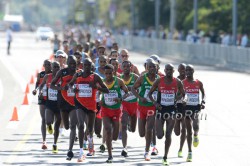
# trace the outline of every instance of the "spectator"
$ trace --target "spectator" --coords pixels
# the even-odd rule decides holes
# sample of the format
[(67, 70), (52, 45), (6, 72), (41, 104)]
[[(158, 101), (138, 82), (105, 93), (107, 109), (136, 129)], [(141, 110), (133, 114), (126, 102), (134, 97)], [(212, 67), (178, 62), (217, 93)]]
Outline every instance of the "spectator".
[(241, 43), (241, 47), (247, 47), (248, 43), (248, 35), (246, 33), (242, 36)]
[(7, 45), (7, 54), (10, 55), (10, 50), (12, 39), (12, 31), (10, 25), (9, 27), (6, 31), (6, 35), (7, 43), (8, 47)]

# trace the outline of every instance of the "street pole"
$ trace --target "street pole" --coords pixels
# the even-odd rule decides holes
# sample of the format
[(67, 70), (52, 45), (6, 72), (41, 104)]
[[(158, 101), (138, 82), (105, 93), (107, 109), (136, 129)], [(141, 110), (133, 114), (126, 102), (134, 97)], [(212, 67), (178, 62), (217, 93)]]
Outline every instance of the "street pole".
[(155, 26), (156, 34), (156, 38), (159, 38), (159, 28), (160, 14), (160, 0), (155, 0)]
[(130, 6), (131, 4), (130, 8), (131, 6), (131, 22), (132, 24), (131, 25), (132, 33), (136, 32), (135, 31), (135, 0), (131, 0)]
[(193, 8), (194, 12), (193, 26), (194, 32), (198, 31), (197, 30), (198, 15), (198, 4), (197, 0), (194, 0)]
[(176, 6), (176, 0), (170, 0), (170, 31), (173, 36), (175, 28), (176, 14), (176, 8), (175, 10)]
[(233, 7), (232, 12), (233, 16), (232, 19), (233, 17), (232, 24), (233, 38), (233, 45), (235, 45), (236, 47), (237, 43), (237, 0), (233, 0)]

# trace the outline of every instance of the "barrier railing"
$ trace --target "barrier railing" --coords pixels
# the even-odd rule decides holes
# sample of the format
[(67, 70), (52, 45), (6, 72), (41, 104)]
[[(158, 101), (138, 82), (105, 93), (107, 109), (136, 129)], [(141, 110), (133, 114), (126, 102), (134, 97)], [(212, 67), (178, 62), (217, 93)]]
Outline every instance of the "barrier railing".
[(181, 59), (187, 61), (191, 61), (197, 63), (216, 66), (223, 67), (227, 67), (234, 68), (241, 71), (246, 71), (246, 72), (250, 71), (250, 48), (246, 48), (231, 46), (224, 46), (217, 44), (204, 44), (188, 43), (183, 41), (167, 40), (155, 39), (138, 37), (130, 36), (124, 36), (118, 35), (114, 37), (121, 47), (123, 47), (133, 51), (142, 52), (149, 55), (152, 54), (158, 54), (159, 56), (170, 57)]

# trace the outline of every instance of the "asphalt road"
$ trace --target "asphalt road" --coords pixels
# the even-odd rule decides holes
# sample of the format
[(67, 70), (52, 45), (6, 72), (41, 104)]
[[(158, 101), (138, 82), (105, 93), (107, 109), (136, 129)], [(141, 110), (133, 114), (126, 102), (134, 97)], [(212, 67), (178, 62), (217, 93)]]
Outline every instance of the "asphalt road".
[[(77, 158), (79, 146), (76, 142), (73, 149), (76, 157), (69, 161), (66, 160), (66, 156), (68, 144), (68, 136), (59, 137), (58, 147), (59, 149), (59, 154), (52, 154), (51, 150), (52, 146), (53, 136), (47, 134), (48, 150), (44, 151), (41, 149), (40, 118), (37, 102), (37, 97), (29, 95), (29, 105), (25, 106), (21, 105), (23, 101), (25, 87), (30, 80), (31, 76), (35, 74), (37, 69), (40, 69), (44, 60), (50, 56), (51, 52), (51, 46), (49, 42), (35, 42), (34, 34), (26, 33), (15, 33), (10, 56), (6, 55), (6, 49), (5, 34), (0, 32), (0, 133), (0, 165), (77, 165)], [(249, 157), (250, 151), (250, 131), (249, 133), (250, 101), (249, 97), (250, 91), (249, 85), (250, 79), (250, 75), (223, 70), (212, 67), (195, 65), (195, 77), (199, 79), (203, 82), (207, 97), (206, 109), (202, 112), (207, 115), (207, 120), (201, 120), (200, 129), (200, 143), (198, 148), (193, 148), (193, 163), (186, 163), (187, 147), (186, 143), (183, 152), (185, 158), (178, 158), (177, 154), (179, 146), (179, 138), (173, 134), (169, 155), (169, 161), (171, 165), (218, 166), (224, 165), (231, 166), (250, 166), (250, 161)], [(152, 158), (150, 162), (145, 162), (143, 158), (145, 141), (144, 139), (139, 137), (138, 130), (134, 133), (129, 133), (128, 146), (129, 157), (126, 159), (120, 156), (122, 145), (120, 140), (114, 142), (114, 163), (111, 165), (161, 165), (161, 161), (164, 150), (164, 140), (157, 140), (157, 146), (159, 150), (159, 155)], [(107, 153), (99, 153), (98, 150), (101, 140), (95, 137), (96, 149), (96, 156), (88, 158), (83, 164), (100, 165), (106, 165)], [(137, 65), (141, 72), (143, 69), (143, 63), (147, 56), (137, 53), (131, 52), (131, 61)], [(19, 118), (19, 122), (10, 122), (13, 110), (16, 105)], [(164, 67), (163, 64), (172, 63), (176, 66), (180, 63), (172, 60), (162, 58), (161, 71)], [(30, 85), (30, 90), (34, 89), (34, 85)], [(174, 75), (177, 76), (177, 70)]]

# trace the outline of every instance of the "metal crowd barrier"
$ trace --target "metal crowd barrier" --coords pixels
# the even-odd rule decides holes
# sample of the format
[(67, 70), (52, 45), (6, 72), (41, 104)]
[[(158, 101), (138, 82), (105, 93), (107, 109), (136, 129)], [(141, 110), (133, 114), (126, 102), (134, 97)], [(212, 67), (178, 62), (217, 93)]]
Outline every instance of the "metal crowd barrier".
[(146, 38), (130, 36), (115, 35), (115, 40), (119, 43), (120, 47), (126, 48), (133, 51), (140, 52), (150, 55), (151, 54), (157, 54), (162, 57), (166, 57), (166, 58), (170, 57), (186, 61), (194, 62), (197, 64), (211, 65), (216, 67), (229, 68), (234, 70), (246, 72), (250, 72), (250, 48), (245, 48), (233, 46), (223, 46), (219, 44), (213, 44), (207, 43), (209, 44), (188, 43), (184, 41), (167, 40)]

